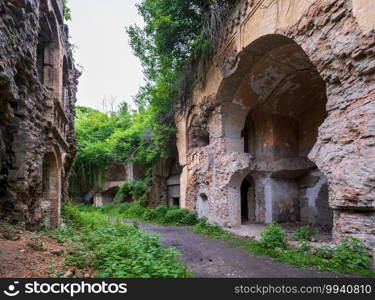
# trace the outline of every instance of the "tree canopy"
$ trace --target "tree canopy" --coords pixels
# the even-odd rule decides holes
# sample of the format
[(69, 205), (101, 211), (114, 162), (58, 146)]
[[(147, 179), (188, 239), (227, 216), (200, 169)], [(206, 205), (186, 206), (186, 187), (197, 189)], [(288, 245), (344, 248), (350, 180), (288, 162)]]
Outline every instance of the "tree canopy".
[[(203, 56), (208, 54), (219, 29), (231, 8), (239, 0), (193, 0), (189, 1), (181, 0), (143, 0), (137, 5), (139, 13), (143, 17), (145, 24), (142, 28), (136, 24), (126, 29), (130, 37), (130, 43), (135, 55), (141, 60), (147, 81), (147, 85), (141, 89), (137, 97), (137, 104), (155, 106), (155, 110), (161, 114), (171, 114), (172, 108), (179, 105), (178, 100), (181, 89), (192, 88), (192, 84), (187, 87), (179, 84), (184, 71)], [(191, 82), (195, 78), (190, 78)]]
[[(159, 130), (161, 126), (154, 122), (154, 118), (152, 110), (147, 110), (141, 109), (137, 111), (133, 112), (129, 110), (127, 104), (123, 103), (117, 112), (104, 113), (87, 107), (76, 107), (76, 116), (75, 129), (77, 140), (77, 156), (73, 165), (72, 190), (84, 191), (89, 190), (99, 184), (106, 169), (116, 164), (125, 164), (129, 162), (138, 162), (142, 164), (147, 168), (155, 159), (161, 155), (165, 146), (164, 141), (165, 133), (159, 133), (155, 128), (156, 125)], [(166, 127), (165, 130), (173, 130)]]
[(146, 80), (146, 85), (141, 87), (134, 99), (138, 109), (133, 112), (128, 110), (128, 106), (125, 102), (117, 112), (105, 113), (85, 107), (77, 107), (76, 128), (76, 133), (78, 144), (77, 158), (74, 163), (74, 171), (73, 181), (80, 186), (93, 186), (97, 182), (104, 170), (114, 164), (123, 164), (129, 161), (141, 162), (150, 167), (153, 161), (167, 154), (171, 138), (175, 132), (174, 117), (178, 103), (179, 94), (185, 90), (191, 88), (194, 78), (190, 78), (190, 85), (181, 86), (180, 81), (185, 69), (190, 67), (203, 56), (208, 54), (215, 35), (229, 10), (239, 0), (143, 0), (137, 6), (138, 10), (144, 21), (144, 27), (134, 25), (127, 28), (130, 39), (130, 44), (135, 55), (141, 60)]

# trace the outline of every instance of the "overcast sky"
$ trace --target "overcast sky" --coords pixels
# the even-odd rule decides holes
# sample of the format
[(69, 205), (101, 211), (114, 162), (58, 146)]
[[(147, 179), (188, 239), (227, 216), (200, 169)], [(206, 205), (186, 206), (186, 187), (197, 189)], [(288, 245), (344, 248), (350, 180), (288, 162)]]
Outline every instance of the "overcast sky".
[(103, 110), (103, 99), (107, 99), (107, 109), (111, 108), (110, 102), (115, 99), (115, 106), (124, 101), (131, 102), (138, 89), (143, 83), (143, 77), (140, 62), (132, 53), (129, 45), (125, 27), (134, 23), (142, 24), (142, 19), (138, 14), (135, 5), (138, 1), (134, 0), (69, 0), (68, 4), (72, 13), (72, 20), (69, 24), (71, 41), (77, 48), (74, 55), (77, 63), (83, 67), (84, 71), (79, 81), (78, 94), (78, 104), (98, 109)]

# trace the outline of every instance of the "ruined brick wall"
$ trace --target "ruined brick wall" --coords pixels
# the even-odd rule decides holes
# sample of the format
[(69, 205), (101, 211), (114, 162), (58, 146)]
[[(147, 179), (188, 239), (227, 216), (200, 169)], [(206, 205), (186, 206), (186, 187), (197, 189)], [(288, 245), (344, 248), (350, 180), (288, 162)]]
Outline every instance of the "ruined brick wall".
[(171, 146), (169, 149), (169, 153), (166, 157), (160, 158), (155, 162), (153, 163), (151, 177), (151, 186), (149, 190), (147, 202), (148, 205), (154, 207), (160, 205), (179, 205), (180, 201), (180, 179), (181, 169), (178, 162), (177, 151), (175, 144), (175, 140), (170, 142)]
[[(176, 118), (179, 158), (183, 170), (181, 177), (181, 198), (183, 207), (200, 211), (210, 222), (225, 226), (235, 226), (241, 224), (240, 187), (245, 177), (251, 175), (255, 182), (254, 192), (257, 196), (257, 207), (258, 223), (293, 219), (298, 208), (306, 221), (312, 216), (315, 222), (324, 223), (307, 205), (313, 190), (316, 195), (311, 201), (330, 218), (329, 207), (333, 212), (333, 235), (337, 241), (347, 234), (363, 240), (368, 248), (374, 250), (375, 200), (375, 146), (375, 15), (375, 0), (323, 0), (311, 1), (243, 0), (235, 9), (221, 35), (220, 43), (216, 46), (203, 88), (202, 83), (198, 83), (193, 95), (192, 104), (185, 116)], [(256, 126), (255, 145), (247, 145), (250, 151), (245, 151), (243, 129), (249, 115)], [(310, 172), (318, 174), (321, 179), (307, 183), (303, 177)], [(209, 134), (208, 144), (197, 143), (202, 135), (207, 130)], [(322, 195), (326, 193), (325, 180), (328, 185), (328, 203), (321, 203)], [(295, 133), (291, 129), (299, 127)], [(311, 189), (309, 196), (306, 189)]]
[(39, 226), (45, 221), (45, 225), (58, 226), (61, 201), (67, 190), (66, 182), (75, 153), (75, 143), (73, 123), (74, 117), (74, 109), (77, 81), (79, 74), (75, 68), (68, 39), (68, 30), (63, 18), (63, 0), (0, 0), (0, 167), (0, 208), (1, 216), (20, 221), (26, 221), (31, 228)]

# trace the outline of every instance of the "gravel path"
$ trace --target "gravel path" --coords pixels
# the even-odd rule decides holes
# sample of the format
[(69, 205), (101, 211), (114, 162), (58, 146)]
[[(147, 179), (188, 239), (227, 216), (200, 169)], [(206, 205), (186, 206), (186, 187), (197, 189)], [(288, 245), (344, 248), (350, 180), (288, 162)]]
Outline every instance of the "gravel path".
[(147, 231), (159, 234), (162, 246), (178, 248), (182, 253), (182, 258), (188, 269), (192, 272), (194, 277), (203, 278), (283, 278), (329, 277), (332, 278), (343, 276), (338, 274), (297, 269), (287, 264), (272, 262), (270, 258), (253, 256), (246, 250), (239, 248), (232, 248), (221, 241), (209, 239), (190, 231), (188, 227), (169, 227), (150, 224), (140, 224), (140, 227)]

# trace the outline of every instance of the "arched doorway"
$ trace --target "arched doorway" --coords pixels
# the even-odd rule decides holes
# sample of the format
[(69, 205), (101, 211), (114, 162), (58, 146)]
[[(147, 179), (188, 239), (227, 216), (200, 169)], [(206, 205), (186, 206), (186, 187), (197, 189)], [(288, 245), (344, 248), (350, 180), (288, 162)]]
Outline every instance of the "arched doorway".
[(62, 77), (61, 72), (59, 69), (61, 65), (60, 46), (58, 25), (54, 16), (50, 14), (42, 14), (39, 20), (39, 24), (40, 30), (38, 36), (37, 53), (37, 69), (40, 83), (47, 88), (53, 91), (53, 96), (60, 100), (61, 94), (60, 87), (62, 84)]
[(47, 217), (46, 224), (49, 227), (55, 228), (59, 226), (60, 206), (60, 199), (61, 195), (60, 193), (61, 189), (60, 180), (60, 174), (58, 165), (57, 160), (54, 153), (50, 152), (45, 155), (43, 162), (43, 175), (42, 179), (43, 197), (43, 206), (47, 213)]
[(253, 179), (249, 176), (247, 176), (242, 182), (240, 189), (241, 191), (241, 222), (242, 224), (251, 223), (256, 223), (256, 204), (255, 191), (255, 187)]
[(62, 79), (61, 101), (63, 103), (61, 103), (64, 109), (66, 108), (69, 103), (68, 85), (69, 83), (69, 69), (67, 59), (65, 56), (63, 59)]
[[(276, 222), (289, 222), (302, 221), (313, 225), (332, 226), (332, 210), (329, 206), (328, 197), (328, 182), (326, 177), (307, 156), (317, 141), (319, 127), (327, 117), (326, 106), (326, 84), (302, 48), (291, 39), (278, 35), (273, 35), (259, 39), (243, 51), (237, 72), (225, 81), (221, 88), (223, 107), (223, 125), (227, 152), (248, 152), (255, 165), (251, 171), (254, 183), (248, 181), (248, 177), (237, 186), (237, 197), (230, 197), (232, 204), (242, 211), (234, 215), (241, 219), (233, 223), (238, 224), (245, 219), (263, 223)], [(250, 210), (247, 192), (254, 184), (258, 187), (252, 194), (256, 204), (255, 217), (249, 215)], [(232, 201), (238, 201), (241, 205), (236, 204)]]

